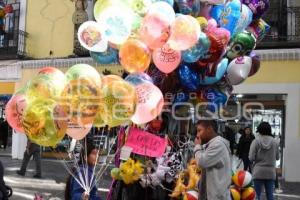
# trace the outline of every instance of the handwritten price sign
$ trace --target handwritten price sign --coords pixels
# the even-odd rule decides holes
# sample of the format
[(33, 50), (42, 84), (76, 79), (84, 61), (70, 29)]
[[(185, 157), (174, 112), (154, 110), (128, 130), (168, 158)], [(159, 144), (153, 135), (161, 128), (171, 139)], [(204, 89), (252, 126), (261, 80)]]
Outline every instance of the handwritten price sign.
[(164, 153), (167, 146), (167, 140), (163, 138), (159, 137), (147, 132), (139, 130), (140, 129), (135, 128), (131, 128), (125, 145), (130, 147), (133, 149), (132, 152), (140, 155), (152, 157), (161, 157)]

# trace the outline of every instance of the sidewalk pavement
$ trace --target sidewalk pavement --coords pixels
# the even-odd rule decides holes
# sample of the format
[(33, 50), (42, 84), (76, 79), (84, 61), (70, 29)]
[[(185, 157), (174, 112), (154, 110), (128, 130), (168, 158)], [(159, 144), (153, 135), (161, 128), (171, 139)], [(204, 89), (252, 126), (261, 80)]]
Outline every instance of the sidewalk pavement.
[[(14, 160), (9, 156), (1, 154), (0, 150), (0, 158), (2, 162), (5, 169), (5, 183), (13, 188), (13, 195), (11, 200), (26, 200), (33, 199), (35, 193), (42, 194), (45, 199), (50, 200), (60, 200), (64, 199), (65, 182), (67, 181), (68, 173), (64, 165), (64, 161), (60, 160), (42, 159), (42, 179), (36, 179), (32, 177), (35, 173), (35, 165), (34, 161), (31, 161), (28, 167), (27, 173), (25, 177), (20, 176), (15, 173), (19, 168), (21, 164), (22, 160)], [(281, 188), (283, 192), (279, 194), (275, 194), (275, 200), (293, 200), (300, 199), (300, 183), (287, 183), (281, 180)], [(110, 170), (112, 167), (111, 165), (105, 172), (100, 180), (98, 185), (100, 192), (100, 196), (105, 200), (107, 193), (110, 183), (111, 183)]]

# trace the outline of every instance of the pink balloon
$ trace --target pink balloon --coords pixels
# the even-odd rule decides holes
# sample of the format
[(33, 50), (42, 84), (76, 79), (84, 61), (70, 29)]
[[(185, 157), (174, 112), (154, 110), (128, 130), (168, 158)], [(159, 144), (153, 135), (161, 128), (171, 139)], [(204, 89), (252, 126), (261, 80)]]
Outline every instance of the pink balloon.
[(181, 59), (181, 52), (179, 51), (174, 50), (168, 47), (168, 45), (166, 45), (161, 48), (157, 49), (154, 50), (152, 55), (154, 63), (159, 70), (167, 74), (173, 71), (177, 68), (180, 63)]
[(79, 140), (83, 139), (89, 132), (91, 130), (92, 126), (92, 124), (80, 125), (76, 123), (69, 121), (68, 123), (68, 127), (66, 131), (67, 134), (74, 139)]
[(140, 37), (143, 42), (151, 49), (154, 49), (162, 47), (167, 41), (170, 35), (170, 24), (166, 21), (162, 19), (160, 15), (146, 15), (142, 23), (140, 30)]
[(26, 99), (24, 94), (16, 94), (10, 99), (6, 105), (5, 112), (5, 114), (8, 124), (14, 129), (18, 132), (24, 133), (24, 130), (22, 124), (22, 119), (23, 113), (26, 107)]
[(171, 27), (171, 34), (169, 39), (167, 43), (172, 49), (180, 51), (186, 50), (194, 46), (198, 41), (201, 31), (200, 25), (198, 21), (193, 17), (188, 15), (179, 15), (172, 24)]
[(136, 87), (136, 92), (138, 97), (138, 101), (135, 114), (133, 115), (131, 119), (133, 123), (138, 124), (144, 124), (151, 121), (157, 117), (161, 112), (164, 104), (164, 100), (163, 95), (159, 88), (154, 85), (155, 84), (149, 83), (143, 83), (137, 86)]
[(215, 19), (214, 18), (210, 18), (208, 21), (207, 31), (208, 30), (209, 32), (210, 29), (217, 28), (217, 23)]
[(221, 41), (225, 47), (227, 46), (230, 40), (231, 35), (229, 31), (227, 29), (223, 28), (212, 28), (207, 31), (209, 32), (214, 32), (214, 34), (216, 37), (221, 39)]

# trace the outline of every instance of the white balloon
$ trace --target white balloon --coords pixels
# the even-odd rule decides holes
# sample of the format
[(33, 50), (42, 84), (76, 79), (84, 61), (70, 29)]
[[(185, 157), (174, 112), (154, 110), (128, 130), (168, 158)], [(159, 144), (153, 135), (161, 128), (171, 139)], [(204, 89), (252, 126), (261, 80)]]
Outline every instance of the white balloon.
[(249, 56), (245, 56), (243, 57), (239, 57), (232, 60), (228, 66), (227, 71), (227, 78), (228, 82), (232, 85), (237, 85), (243, 82), (248, 76), (251, 69), (252, 61), (252, 60)]

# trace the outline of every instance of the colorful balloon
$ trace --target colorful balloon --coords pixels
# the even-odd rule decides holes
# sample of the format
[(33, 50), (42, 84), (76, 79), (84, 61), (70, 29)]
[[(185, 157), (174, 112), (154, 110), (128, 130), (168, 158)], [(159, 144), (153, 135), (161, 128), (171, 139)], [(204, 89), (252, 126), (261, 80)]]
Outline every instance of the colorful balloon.
[(99, 52), (105, 52), (108, 46), (108, 42), (105, 37), (104, 34), (103, 30), (100, 28), (99, 24), (93, 21), (87, 21), (80, 25), (77, 35), (79, 41), (82, 46), (90, 51)]
[(252, 63), (250, 73), (249, 71), (248, 77), (252, 76), (256, 74), (260, 68), (260, 57), (256, 54), (253, 52), (250, 54), (251, 60), (252, 58)]
[(97, 87), (101, 85), (101, 77), (97, 70), (93, 67), (87, 64), (78, 64), (74, 65), (66, 71), (65, 76), (66, 74), (67, 81), (71, 81), (78, 80), (82, 79), (91, 81), (91, 83), (97, 85)]
[(65, 77), (64, 73), (60, 70), (54, 67), (43, 67), (43, 68), (39, 70), (38, 74), (43, 74), (53, 76), (53, 78), (58, 79), (64, 81), (65, 81)]
[(233, 37), (236, 33), (237, 34), (245, 30), (250, 24), (252, 22), (253, 14), (252, 12), (246, 5), (242, 4), (242, 6), (241, 17), (239, 19), (233, 32)]
[(233, 35), (234, 31), (239, 20), (241, 16), (241, 4), (240, 0), (232, 0), (225, 4), (225, 7), (224, 7), (219, 20), (219, 23), (221, 27), (227, 29), (229, 32), (230, 30), (231, 35)]
[(99, 16), (97, 20), (99, 24), (98, 26), (102, 28), (103, 30), (103, 37), (107, 38), (109, 42), (111, 42), (115, 44), (123, 44), (129, 37), (131, 33), (134, 14), (131, 10), (124, 6), (119, 5), (118, 7), (116, 6), (110, 7), (104, 10)]
[(240, 188), (244, 188), (250, 186), (250, 185), (252, 182), (252, 175), (247, 171), (242, 170), (238, 171), (233, 175), (232, 180), (235, 185)]
[(137, 99), (134, 87), (130, 84), (123, 80), (121, 81), (113, 81), (107, 85), (103, 87), (102, 92), (103, 96), (102, 101), (99, 107), (99, 112), (103, 121), (110, 127), (114, 127), (128, 122), (133, 115), (135, 111), (136, 103)]
[(17, 94), (11, 97), (11, 98), (6, 105), (5, 110), (5, 114), (8, 124), (14, 129), (18, 132), (23, 133), (24, 133), (24, 130), (22, 124), (23, 117), (23, 113), (26, 107), (26, 98), (24, 94)]
[(250, 187), (246, 188), (242, 190), (241, 200), (254, 200), (256, 196), (256, 193), (253, 187)]
[(228, 47), (226, 55), (229, 59), (233, 59), (238, 57), (246, 55), (250, 55), (251, 51), (255, 48), (256, 44), (256, 40), (254, 36), (249, 32), (246, 31), (239, 33), (234, 36)]
[(200, 0), (175, 0), (176, 3), (179, 9), (179, 11), (181, 14), (188, 15), (198, 16), (200, 9)]
[(198, 192), (194, 190), (190, 190), (185, 193), (187, 194), (185, 194), (183, 199), (186, 200), (198, 200), (198, 196), (199, 196)]
[(182, 85), (186, 88), (192, 91), (197, 91), (200, 86), (200, 78), (199, 74), (193, 71), (189, 66), (185, 64), (181, 64), (179, 67), (178, 73), (179, 79)]
[(172, 49), (180, 51), (182, 50), (186, 50), (194, 46), (198, 41), (201, 31), (201, 30), (200, 26), (198, 22), (194, 17), (187, 15), (179, 15), (172, 24), (171, 27), (171, 34), (169, 39), (167, 43), (170, 47)]
[(141, 39), (149, 48), (153, 49), (160, 48), (166, 43), (169, 38), (170, 34), (170, 24), (161, 17), (161, 15), (146, 15), (143, 20), (140, 30), (139, 34)]
[(136, 86), (136, 92), (138, 100), (137, 103), (136, 110), (134, 114), (131, 118), (132, 122), (136, 124), (144, 124), (151, 121), (157, 117), (161, 112), (164, 104), (164, 100), (163, 95), (159, 88), (157, 88), (154, 84), (150, 83), (143, 83), (141, 84)]
[(93, 124), (79, 125), (78, 123), (70, 121), (69, 120), (67, 124), (67, 129), (66, 131), (67, 135), (68, 135), (72, 138), (76, 140), (80, 140), (84, 138), (90, 131), (92, 127)]
[(168, 45), (166, 45), (161, 48), (157, 49), (154, 50), (152, 55), (153, 61), (157, 68), (161, 71), (167, 74), (173, 71), (177, 68), (180, 63), (181, 59), (181, 52), (179, 51), (174, 50), (168, 47)]
[(225, 105), (228, 99), (226, 94), (225, 94), (218, 90), (214, 89), (210, 89), (206, 90), (206, 98), (209, 104), (208, 103), (207, 109), (212, 112), (215, 112)]
[(152, 79), (148, 74), (144, 73), (133, 73), (126, 76), (125, 81), (126, 81), (130, 83), (135, 86), (141, 84), (145, 82), (153, 83), (153, 80)]
[(249, 26), (247, 29), (247, 31), (248, 31), (254, 35), (258, 43), (259, 42), (260, 42), (270, 30), (271, 29), (270, 25), (267, 24), (264, 20), (260, 19), (253, 21)]
[(240, 189), (234, 188), (236, 187), (232, 187), (230, 188), (231, 198), (233, 200), (241, 200), (241, 194), (239, 190)]
[(211, 65), (207, 66), (205, 74), (201, 76), (200, 74), (200, 84), (203, 85), (210, 85), (215, 83), (221, 80), (221, 79), (224, 75), (227, 69), (228, 64), (228, 60), (229, 59), (225, 58), (220, 61), (222, 62), (217, 63), (209, 64)]
[(267, 10), (268, 9), (270, 4), (269, 1), (270, 0), (241, 0), (241, 2), (249, 7), (253, 13), (253, 19), (257, 19), (261, 17)]
[(208, 24), (208, 20), (204, 17), (198, 17), (196, 18), (201, 28), (201, 31), (205, 31), (207, 28)]
[(48, 99), (36, 99), (28, 104), (23, 114), (23, 126), (26, 134), (29, 138), (33, 142), (42, 146), (49, 146), (54, 147), (64, 138), (67, 127), (67, 116), (63, 110), (54, 100)]
[(246, 56), (242, 57), (239, 57), (232, 60), (228, 66), (227, 71), (227, 76), (226, 74), (229, 83), (232, 85), (237, 85), (243, 82), (247, 78), (250, 71), (251, 70), (252, 60), (250, 57)]
[(94, 61), (95, 62), (99, 64), (107, 64), (118, 63), (118, 52), (117, 50), (110, 47), (108, 47), (108, 49), (104, 52), (94, 52), (90, 51), (90, 55)]
[(149, 67), (151, 60), (151, 53), (147, 46), (142, 42), (136, 39), (130, 39), (124, 43), (121, 48), (119, 52), (120, 62), (121, 64), (127, 72), (132, 73), (139, 72), (143, 72)]
[(182, 57), (185, 62), (189, 63), (193, 63), (200, 59), (202, 59), (206, 57), (204, 56), (208, 53), (210, 46), (210, 41), (206, 34), (202, 32), (200, 35), (199, 39), (196, 45), (192, 47), (192, 48), (182, 52)]

